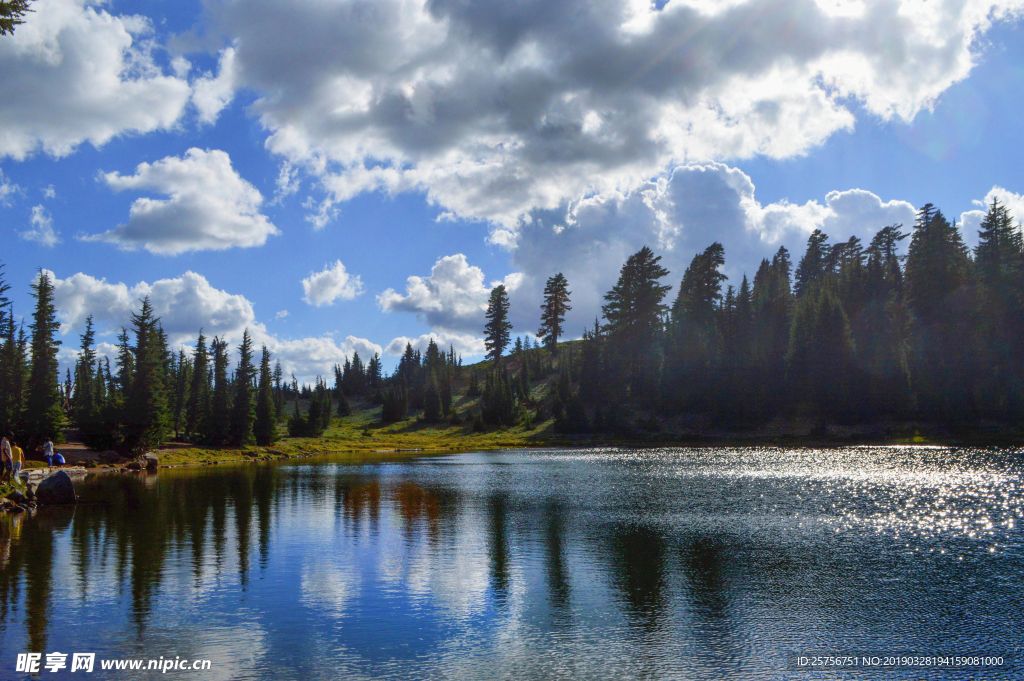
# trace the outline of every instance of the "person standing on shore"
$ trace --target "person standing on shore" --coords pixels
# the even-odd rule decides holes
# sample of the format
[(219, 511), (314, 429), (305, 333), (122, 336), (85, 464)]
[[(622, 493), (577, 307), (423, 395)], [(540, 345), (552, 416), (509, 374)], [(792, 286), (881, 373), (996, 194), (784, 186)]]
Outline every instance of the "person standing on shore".
[(12, 454), (12, 479), (14, 482), (18, 482), (18, 477), (20, 472), (24, 465), (24, 454), (22, 449), (13, 441), (10, 442)]
[(13, 460), (11, 444), (11, 440), (13, 440), (13, 434), (9, 432), (0, 440), (0, 467), (2, 467), (2, 472), (0, 472), (0, 480), (10, 480), (13, 464)]

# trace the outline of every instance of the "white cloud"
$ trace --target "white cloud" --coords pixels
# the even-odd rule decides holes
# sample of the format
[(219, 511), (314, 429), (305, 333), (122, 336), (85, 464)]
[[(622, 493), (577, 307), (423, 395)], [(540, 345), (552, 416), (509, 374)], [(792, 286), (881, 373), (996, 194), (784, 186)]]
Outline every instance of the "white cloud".
[(970, 246), (975, 248), (978, 244), (978, 231), (985, 216), (994, 199), (997, 200), (1008, 209), (1015, 223), (1019, 223), (1024, 220), (1024, 195), (1018, 194), (998, 186), (994, 186), (982, 200), (975, 200), (974, 203), (979, 209), (963, 212), (960, 217), (960, 225), (965, 241)]
[(628, 194), (678, 164), (764, 155), (780, 159), (805, 153), (838, 131), (853, 129), (857, 109), (879, 118), (910, 120), (955, 82), (965, 78), (977, 60), (979, 40), (993, 20), (1021, 12), (1022, 0), (963, 0), (934, 6), (917, 0), (842, 3), (789, 0), (739, 2), (673, 1), (663, 6), (636, 0), (556, 0), (482, 5), (451, 0), (354, 0), (332, 3), (315, 0), (240, 0), (223, 6), (214, 21), (234, 42), (235, 84), (263, 95), (251, 107), (270, 134), (267, 148), (322, 179), (327, 199), (315, 202), (314, 226), (330, 221), (333, 204), (367, 191), (420, 191), (454, 217), (488, 219), (494, 226), (493, 242), (512, 245), (521, 226), (550, 211), (593, 195)]
[(22, 193), (22, 188), (18, 185), (10, 182), (8, 178), (4, 174), (2, 169), (0, 169), (0, 206), (9, 207), (12, 203), (11, 199), (16, 194)]
[(308, 304), (317, 306), (332, 305), (337, 299), (352, 300), (364, 292), (363, 283), (358, 275), (353, 276), (348, 273), (341, 261), (337, 260), (334, 264), (326, 264), (322, 271), (312, 274), (301, 281), (304, 292), (303, 300)]
[[(257, 320), (252, 303), (243, 296), (215, 288), (200, 274), (189, 271), (179, 277), (159, 280), (153, 283), (140, 282), (130, 287), (123, 283), (111, 283), (80, 272), (63, 279), (57, 278), (52, 272), (46, 271), (54, 285), (54, 300), (63, 335), (81, 331), (87, 316), (92, 315), (100, 335), (115, 333), (121, 327), (130, 328), (130, 315), (139, 309), (141, 299), (147, 294), (172, 347), (182, 344), (192, 344), (201, 328), (208, 339), (217, 335), (235, 346), (241, 341), (244, 330), (248, 329), (257, 348), (265, 344), (282, 364), (286, 373), (295, 373), (302, 381), (310, 381), (317, 375), (330, 376), (334, 364), (341, 363), (355, 351), (365, 358), (382, 352), (381, 346), (368, 340), (349, 335), (340, 344), (329, 336), (287, 339), (268, 333), (265, 325)], [(102, 341), (97, 346), (102, 355), (116, 352), (116, 347)]]
[(411, 312), (435, 330), (451, 332), (478, 332), (483, 329), (484, 317), (491, 288), (504, 282), (508, 290), (513, 290), (520, 284), (520, 276), (517, 272), (507, 276), (503, 282), (493, 282), (485, 287), (483, 271), (478, 267), (469, 265), (464, 254), (459, 253), (437, 259), (428, 277), (411, 276), (407, 279), (405, 296), (390, 288), (377, 296), (377, 301), (384, 312)]
[(407, 345), (411, 344), (414, 349), (425, 352), (431, 339), (442, 349), (446, 351), (450, 348), (454, 348), (456, 355), (463, 355), (468, 357), (484, 355), (486, 351), (483, 338), (475, 337), (471, 335), (447, 333), (426, 333), (416, 338), (412, 338), (405, 336), (396, 337), (388, 344), (384, 351), (385, 355), (399, 356), (403, 354)]
[(42, 190), (44, 198), (48, 199), (52, 199), (56, 197), (56, 191), (53, 185), (51, 184)]
[(190, 251), (262, 246), (268, 237), (279, 233), (277, 229), (259, 210), (263, 198), (259, 191), (237, 173), (232, 166), (228, 154), (223, 151), (192, 148), (182, 157), (167, 157), (152, 164), (140, 163), (134, 175), (124, 176), (117, 172), (107, 173), (101, 177), (115, 191), (148, 189), (166, 195), (168, 199), (139, 198), (132, 203), (128, 222), (104, 233), (83, 238), (90, 240), (111, 242), (124, 249), (134, 250), (141, 247), (158, 254), (174, 255)]
[(90, 0), (36, 0), (23, 26), (0, 42), (0, 154), (20, 160), (40, 149), (54, 156), (66, 156), (85, 140), (98, 147), (118, 135), (168, 129), (179, 119), (190, 96), (190, 86), (183, 78), (165, 74), (151, 57), (150, 20), (137, 16), (114, 16)]
[(18, 233), (22, 239), (36, 242), (45, 247), (52, 247), (61, 242), (61, 239), (58, 232), (53, 229), (51, 216), (47, 213), (43, 205), (33, 206), (31, 220), (31, 229)]
[(280, 310), (275, 314), (275, 318), (278, 319), (285, 319), (288, 315), (289, 314), (288, 310)]
[(218, 73), (216, 77), (211, 74), (206, 74), (193, 83), (192, 100), (198, 112), (200, 122), (208, 124), (215, 122), (218, 114), (233, 100), (235, 76), (235, 50), (231, 46), (221, 51), (218, 66)]

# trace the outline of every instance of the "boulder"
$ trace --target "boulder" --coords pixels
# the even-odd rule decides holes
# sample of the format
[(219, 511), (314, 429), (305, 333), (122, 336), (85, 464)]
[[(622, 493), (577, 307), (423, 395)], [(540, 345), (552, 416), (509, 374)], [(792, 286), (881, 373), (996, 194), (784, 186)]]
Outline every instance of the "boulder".
[(140, 458), (140, 463), (148, 470), (156, 470), (159, 465), (159, 458), (154, 452), (144, 453)]
[(78, 503), (70, 476), (64, 471), (59, 471), (44, 479), (38, 486), (35, 493), (38, 503), (50, 505), (69, 504)]
[(137, 461), (132, 461), (127, 465), (127, 469), (133, 471), (138, 471), (142, 470), (143, 466), (140, 462), (136, 460)]
[(6, 495), (6, 498), (12, 501), (16, 504), (20, 504), (26, 501), (27, 497), (21, 492), (17, 490), (14, 490)]

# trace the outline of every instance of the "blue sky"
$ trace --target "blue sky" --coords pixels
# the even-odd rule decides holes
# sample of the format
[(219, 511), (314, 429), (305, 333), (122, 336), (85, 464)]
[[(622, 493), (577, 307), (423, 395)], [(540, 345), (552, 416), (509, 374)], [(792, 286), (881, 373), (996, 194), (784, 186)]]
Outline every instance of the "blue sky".
[(76, 347), (84, 316), (93, 314), (106, 344), (141, 296), (149, 293), (175, 342), (189, 342), (200, 327), (236, 342), (247, 327), (295, 373), (308, 380), (352, 352), (383, 352), (388, 367), (407, 339), (424, 346), (429, 333), (471, 358), (482, 350), (483, 306), (492, 283), (503, 281), (511, 291), (514, 334), (535, 331), (544, 279), (563, 270), (573, 291), (572, 336), (592, 322), (625, 257), (646, 243), (662, 255), (676, 285), (694, 252), (717, 240), (726, 245), (726, 272), (734, 282), (783, 244), (798, 254), (814, 227), (845, 240), (899, 221), (910, 227), (914, 209), (929, 201), (965, 224), (965, 238), (973, 244), (980, 202), (997, 197), (1024, 214), (1020, 165), (1024, 152), (1020, 94), (1024, 89), (1024, 38), (1020, 0), (945, 3), (787, 0), (650, 4), (633, 0), (483, 3), (405, 0), (211, 0), (200, 2), (38, 0), (26, 24), (0, 42), (0, 257), (18, 316), (30, 311), (28, 284), (39, 267), (54, 273), (65, 344)]

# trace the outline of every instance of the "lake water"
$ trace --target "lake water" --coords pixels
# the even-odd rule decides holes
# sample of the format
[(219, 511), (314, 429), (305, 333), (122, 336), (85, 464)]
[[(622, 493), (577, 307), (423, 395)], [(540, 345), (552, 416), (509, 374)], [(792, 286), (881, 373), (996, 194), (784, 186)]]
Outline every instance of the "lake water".
[[(83, 504), (0, 518), (0, 678), (27, 678), (14, 670), (19, 652), (96, 653), (96, 672), (45, 671), (34, 678), (331, 679), (843, 679), (1022, 678), (1024, 649), (1024, 467), (1017, 452), (895, 447), (811, 450), (763, 448), (537, 451), (456, 454), (360, 465), (324, 457), (297, 462), (163, 469), (156, 474), (93, 476), (78, 485)], [(937, 667), (806, 671), (797, 658), (819, 656), (1002, 656), (1002, 665), (953, 669)], [(103, 672), (100, 659), (210, 659), (210, 671)]]

